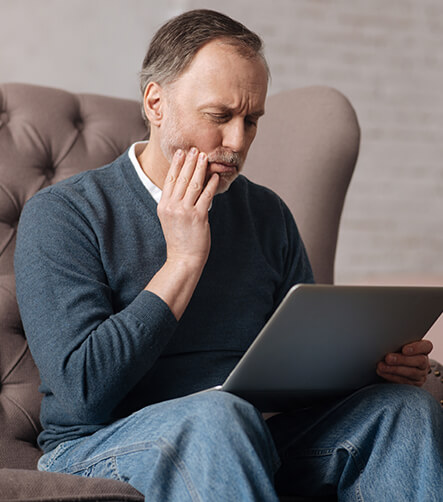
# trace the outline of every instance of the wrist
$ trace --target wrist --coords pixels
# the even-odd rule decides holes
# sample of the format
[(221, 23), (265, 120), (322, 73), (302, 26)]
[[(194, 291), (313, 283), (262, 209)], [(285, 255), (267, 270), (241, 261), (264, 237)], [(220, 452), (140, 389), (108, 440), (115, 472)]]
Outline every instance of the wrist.
[(169, 256), (161, 268), (144, 288), (160, 297), (169, 307), (176, 319), (179, 320), (183, 314), (193, 294), (202, 273), (206, 261), (180, 256)]
[(168, 255), (164, 267), (170, 270), (175, 270), (176, 273), (181, 273), (196, 274), (201, 275), (202, 272), (207, 260), (201, 257), (195, 256), (173, 255)]

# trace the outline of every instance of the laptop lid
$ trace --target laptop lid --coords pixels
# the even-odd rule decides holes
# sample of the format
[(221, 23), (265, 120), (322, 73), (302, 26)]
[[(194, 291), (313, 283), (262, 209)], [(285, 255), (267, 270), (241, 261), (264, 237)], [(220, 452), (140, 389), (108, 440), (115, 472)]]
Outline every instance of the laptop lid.
[(364, 386), (381, 381), (375, 371), (377, 363), (389, 352), (396, 352), (404, 345), (423, 337), (443, 311), (443, 287), (336, 286), (332, 285), (297, 285), (291, 289), (268, 322), (222, 386), (222, 390), (234, 393), (250, 401), (262, 411), (281, 411), (307, 404), (315, 400), (342, 396)]

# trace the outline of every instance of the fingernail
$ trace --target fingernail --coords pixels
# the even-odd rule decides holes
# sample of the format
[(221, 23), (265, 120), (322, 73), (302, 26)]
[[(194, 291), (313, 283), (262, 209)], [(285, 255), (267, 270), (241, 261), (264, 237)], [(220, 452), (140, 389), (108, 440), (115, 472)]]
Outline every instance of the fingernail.
[(405, 349), (405, 354), (409, 355), (413, 354), (414, 351), (413, 348), (409, 347)]
[(395, 355), (391, 355), (389, 356), (388, 357), (388, 361), (386, 362), (391, 363), (396, 363), (397, 361), (397, 356)]
[(199, 155), (199, 160), (204, 161), (206, 158), (206, 154), (202, 152)]
[(181, 157), (183, 155), (183, 151), (180, 149), (179, 148), (176, 152), (177, 157)]
[(191, 152), (193, 155), (197, 154), (197, 148), (193, 147), (191, 148)]

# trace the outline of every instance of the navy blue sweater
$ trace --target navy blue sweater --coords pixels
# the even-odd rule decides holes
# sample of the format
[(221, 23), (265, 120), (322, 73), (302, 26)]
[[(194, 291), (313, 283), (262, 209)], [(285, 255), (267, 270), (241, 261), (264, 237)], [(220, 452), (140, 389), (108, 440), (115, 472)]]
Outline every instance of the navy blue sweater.
[(41, 410), (42, 432), (39, 437), (40, 446), (47, 452), (63, 441), (90, 434), (109, 423), (152, 403), (185, 395), (222, 383), (278, 305), (289, 288), (297, 282), (313, 282), (310, 265), (291, 213), (278, 196), (240, 176), (226, 193), (216, 196), (209, 214), (212, 243), (210, 254), (197, 288), (183, 317), (178, 323), (167, 306), (158, 296), (143, 289), (166, 260), (166, 247), (154, 200), (141, 183), (126, 152), (110, 165), (78, 175), (39, 192), (24, 207), (19, 226), (15, 260), (18, 301), (28, 343), (41, 375), (41, 391), (44, 395)]

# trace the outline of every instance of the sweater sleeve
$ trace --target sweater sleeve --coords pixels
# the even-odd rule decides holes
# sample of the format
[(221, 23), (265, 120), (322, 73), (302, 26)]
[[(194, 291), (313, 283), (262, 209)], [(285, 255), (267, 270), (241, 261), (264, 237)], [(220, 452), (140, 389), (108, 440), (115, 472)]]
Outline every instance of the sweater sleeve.
[(121, 311), (114, 311), (112, 295), (100, 257), (100, 250), (92, 228), (79, 213), (57, 194), (46, 191), (33, 197), (25, 206), (19, 224), (15, 261), (18, 300), (23, 323), (30, 349), (41, 375), (43, 392), (54, 395), (60, 407), (84, 424), (102, 423), (110, 419), (113, 410), (153, 365), (170, 339), (177, 325), (175, 318), (166, 304), (153, 293), (142, 291)]

